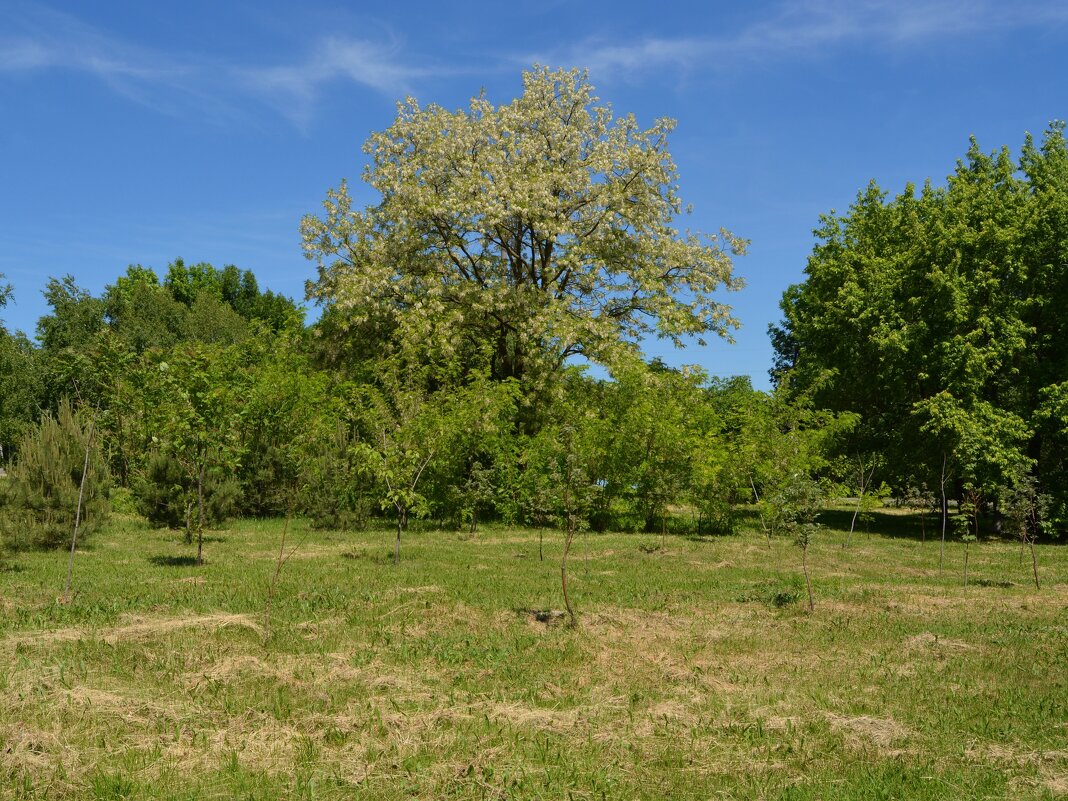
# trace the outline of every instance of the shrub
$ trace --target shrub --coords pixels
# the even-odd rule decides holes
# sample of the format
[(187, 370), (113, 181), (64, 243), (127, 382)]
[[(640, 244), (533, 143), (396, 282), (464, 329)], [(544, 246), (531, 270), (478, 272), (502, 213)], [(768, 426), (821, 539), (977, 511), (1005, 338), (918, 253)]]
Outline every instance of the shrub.
[[(185, 529), (188, 537), (197, 513), (196, 483), (173, 456), (154, 451), (148, 458), (135, 487), (138, 511), (146, 517), (151, 525), (162, 528)], [(234, 477), (224, 475), (219, 469), (210, 469), (205, 473), (204, 490), (204, 512), (206, 526), (215, 526), (232, 516), (241, 498), (240, 485)]]
[(344, 530), (364, 529), (376, 507), (371, 490), (373, 481), (363, 472), (364, 463), (355, 452), (353, 435), (344, 425), (340, 424), (317, 445), (316, 453), (304, 466), (302, 478), (303, 487), (300, 500), (300, 510), (309, 517), (317, 528)]
[(106, 463), (94, 436), (86, 469), (86, 448), (91, 438), (91, 425), (84, 415), (75, 411), (69, 401), (63, 399), (56, 414), (46, 413), (39, 424), (24, 433), (18, 448), (19, 459), (0, 485), (0, 537), (7, 548), (16, 550), (30, 547), (51, 548), (69, 543), (72, 536), (83, 472), (85, 477), (79, 538), (93, 533), (107, 517), (110, 482)]

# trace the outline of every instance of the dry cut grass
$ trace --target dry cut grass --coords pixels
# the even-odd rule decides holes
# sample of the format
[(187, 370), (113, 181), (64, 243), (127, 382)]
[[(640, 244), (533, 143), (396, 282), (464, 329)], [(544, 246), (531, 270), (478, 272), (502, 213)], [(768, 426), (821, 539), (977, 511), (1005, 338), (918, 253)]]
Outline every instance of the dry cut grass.
[(651, 553), (627, 535), (592, 535), (572, 567), (580, 627), (567, 627), (557, 594), (559, 544), (549, 532), (547, 562), (538, 561), (536, 533), (491, 530), (473, 538), (437, 531), (410, 537), (400, 567), (389, 565), (386, 533), (311, 533), (299, 559), (286, 563), (268, 637), (262, 613), (271, 563), (244, 555), (268, 553), (279, 531), (269, 523), (238, 524), (211, 548), (205, 567), (175, 567), (152, 557), (181, 547), (130, 522), (102, 535), (103, 544), (77, 567), (79, 596), (66, 608), (47, 593), (63, 569), (54, 554), (30, 554), (0, 578), (0, 798), (812, 798), (1054, 798), (1068, 793), (1068, 556), (1055, 547), (1042, 550), (1046, 589), (1032, 590), (1011, 546), (988, 542), (972, 549), (972, 574), (989, 582), (964, 588), (954, 572), (937, 573), (937, 550), (908, 540), (859, 536), (849, 550), (832, 531), (810, 553), (818, 599), (814, 614), (803, 607), (797, 551), (778, 541), (769, 549), (754, 536), (695, 541), (677, 539)]

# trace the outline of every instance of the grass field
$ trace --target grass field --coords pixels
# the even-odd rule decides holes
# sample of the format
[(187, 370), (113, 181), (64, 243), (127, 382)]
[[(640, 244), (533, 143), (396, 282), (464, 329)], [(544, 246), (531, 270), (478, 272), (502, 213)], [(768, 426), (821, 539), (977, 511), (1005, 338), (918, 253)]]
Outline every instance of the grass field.
[(76, 554), (73, 603), (57, 604), (66, 565), (63, 553), (21, 553), (0, 575), (0, 798), (478, 799), (892, 799), (1054, 798), (1068, 796), (1068, 547), (1039, 546), (1042, 589), (1036, 592), (1017, 545), (984, 541), (971, 547), (970, 586), (962, 586), (963, 545), (950, 543), (943, 575), (938, 574), (938, 543), (906, 537), (906, 522), (888, 513), (877, 515), (870, 536), (860, 532), (846, 551), (841, 530), (823, 532), (809, 554), (817, 607), (807, 612), (798, 550), (782, 540), (769, 546), (755, 533), (701, 540), (637, 535), (591, 534), (573, 549), (572, 590), (581, 625), (572, 630), (558, 614), (560, 533), (546, 533), (546, 562), (538, 561), (538, 532), (493, 528), (471, 535), (434, 531), (411, 532), (394, 567), (389, 531), (317, 532), (295, 522), (289, 538), (300, 545), (281, 573), (269, 637), (265, 637), (264, 603), (283, 523), (246, 521), (209, 536), (201, 568), (174, 533), (151, 531), (135, 519), (118, 519)]

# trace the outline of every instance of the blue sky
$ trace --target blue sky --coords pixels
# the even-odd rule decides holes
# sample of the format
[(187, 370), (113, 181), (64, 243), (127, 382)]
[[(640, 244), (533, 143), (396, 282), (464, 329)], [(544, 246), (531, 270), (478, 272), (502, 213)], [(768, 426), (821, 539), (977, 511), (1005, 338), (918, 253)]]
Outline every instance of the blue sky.
[(364, 203), (376, 200), (359, 182), (364, 138), (392, 122), (395, 101), (407, 94), (452, 108), (461, 106), (482, 87), (493, 102), (507, 102), (519, 92), (521, 71), (533, 63), (587, 67), (602, 99), (648, 123), (663, 115), (679, 120), (669, 146), (680, 170), (682, 199), (695, 207), (686, 225), (713, 233), (723, 226), (752, 241), (750, 254), (735, 263), (748, 286), (728, 296), (743, 324), (733, 346), (719, 341), (681, 351), (653, 342), (648, 350), (674, 364), (698, 363), (717, 375), (750, 374), (763, 387), (771, 358), (766, 332), (784, 288), (800, 279), (819, 213), (846, 207), (871, 178), (895, 193), (908, 181), (943, 180), (975, 134), (986, 151), (1005, 145), (1017, 150), (1027, 130), (1039, 136), (1050, 120), (1068, 117), (1068, 4), (1051, 0), (809, 1), (756, 3), (535, 2), (332, 3), (200, 2), (0, 3), (0, 270), (15, 287), (15, 304), (1, 312), (8, 327), (31, 331), (46, 307), (40, 294), (49, 276), (69, 273), (95, 293), (135, 262), (163, 271), (175, 257), (252, 269), (264, 285), (300, 299), (315, 267), (299, 251), (298, 219), (317, 210), (326, 190), (348, 176)]

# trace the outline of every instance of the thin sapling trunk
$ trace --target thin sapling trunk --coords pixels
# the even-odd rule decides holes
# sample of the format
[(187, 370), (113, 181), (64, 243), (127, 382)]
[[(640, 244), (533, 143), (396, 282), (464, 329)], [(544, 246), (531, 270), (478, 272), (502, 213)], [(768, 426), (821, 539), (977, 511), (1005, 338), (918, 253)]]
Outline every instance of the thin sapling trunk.
[(809, 611), (814, 611), (814, 597), (809, 572), (807, 568), (807, 557), (808, 545), (806, 544), (802, 547), (803, 561), (803, 568), (808, 596), (808, 605)]
[(1040, 589), (1039, 575), (1037, 568), (1037, 557), (1036, 555), (1034, 538), (1032, 537), (1028, 539), (1028, 543), (1031, 555), (1032, 567), (1036, 590)]
[(849, 531), (846, 540), (843, 544), (843, 548), (847, 547), (850, 543), (859, 514), (861, 510), (866, 490), (869, 485), (874, 473), (875, 467), (874, 464), (865, 481), (864, 466), (863, 461), (860, 461), (860, 491), (856, 507), (853, 514)]
[(948, 502), (945, 491), (946, 477), (946, 455), (943, 453), (943, 462), (940, 480), (941, 498), (942, 524), (941, 540), (939, 560), (939, 576), (943, 573), (947, 523), (948, 519)]
[(577, 619), (571, 603), (568, 591), (567, 562), (570, 550), (575, 534), (575, 528), (573, 520), (569, 517), (567, 531), (565, 541), (565, 545), (561, 562), (561, 570), (562, 590), (565, 606), (570, 618), (570, 625), (573, 627), (577, 625)]
[(397, 525), (394, 552), (394, 564), (399, 565), (401, 538), (403, 529), (406, 523), (407, 513), (407, 509), (398, 505)]
[(196, 563), (198, 566), (203, 564), (203, 560), (202, 556), (203, 546), (204, 514), (204, 481), (205, 465), (202, 463), (197, 475), (197, 496), (198, 510), (197, 533), (197, 554)]
[[(772, 546), (771, 539), (771, 533), (764, 516), (762, 512), (758, 510), (758, 515), (761, 525), (762, 530), (766, 538), (768, 547), (770, 550)], [(749, 475), (750, 482), (756, 504), (760, 504), (760, 497), (755, 485), (752, 474)]]
[[(426, 456), (411, 479), (403, 485), (403, 489), (395, 488), (387, 472), (384, 476), (388, 492), (397, 511), (397, 524), (394, 548), (394, 564), (399, 565), (401, 536), (407, 525), (408, 516), (412, 508), (418, 505), (418, 497), (415, 492), (422, 474), (436, 452), (432, 449)], [(383, 440), (385, 443), (385, 436), (383, 432)]]
[(85, 486), (87, 478), (92, 443), (95, 432), (96, 413), (90, 424), (89, 435), (87, 441), (76, 509), (76, 515), (62, 600), (64, 604), (69, 603), (69, 596), (72, 578), (73, 563), (81, 520)]
[(292, 499), (288, 506), (281, 537), (279, 549), (274, 570), (269, 585), (265, 609), (264, 639), (269, 641), (271, 634), (271, 615), (274, 596), (282, 567), (286, 559), (284, 554), (287, 536), (292, 516)]

